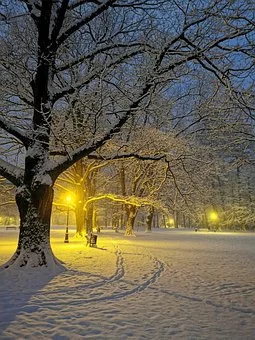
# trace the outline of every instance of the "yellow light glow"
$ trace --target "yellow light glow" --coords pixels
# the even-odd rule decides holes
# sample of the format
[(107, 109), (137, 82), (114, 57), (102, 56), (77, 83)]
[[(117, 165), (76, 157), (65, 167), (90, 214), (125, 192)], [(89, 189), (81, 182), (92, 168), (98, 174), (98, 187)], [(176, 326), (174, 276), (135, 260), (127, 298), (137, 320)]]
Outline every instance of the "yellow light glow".
[(210, 215), (210, 220), (213, 221), (217, 221), (218, 219), (218, 214), (215, 212), (211, 212)]
[(169, 218), (168, 221), (169, 224), (174, 224), (174, 219), (173, 218)]
[(69, 204), (72, 200), (72, 197), (69, 195), (67, 197), (66, 195), (66, 200)]

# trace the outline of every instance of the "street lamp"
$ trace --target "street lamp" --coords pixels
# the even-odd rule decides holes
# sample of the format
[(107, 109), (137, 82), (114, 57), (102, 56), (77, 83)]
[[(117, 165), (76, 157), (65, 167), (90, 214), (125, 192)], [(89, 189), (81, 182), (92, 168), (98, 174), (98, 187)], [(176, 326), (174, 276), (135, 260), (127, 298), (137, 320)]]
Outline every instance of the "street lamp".
[(216, 222), (218, 219), (218, 214), (217, 213), (213, 211), (213, 212), (210, 213), (210, 217), (211, 221)]
[(66, 198), (67, 204), (67, 214), (66, 225), (66, 229), (64, 243), (69, 243), (69, 228), (68, 230), (69, 224), (69, 211), (71, 199), (71, 196), (67, 196)]
[(215, 228), (214, 232), (215, 231), (218, 229), (219, 217), (217, 213), (218, 212), (212, 211), (209, 216), (210, 219), (213, 224), (215, 224)]
[(174, 218), (170, 217), (168, 219), (168, 225), (169, 227), (173, 227), (174, 225)]

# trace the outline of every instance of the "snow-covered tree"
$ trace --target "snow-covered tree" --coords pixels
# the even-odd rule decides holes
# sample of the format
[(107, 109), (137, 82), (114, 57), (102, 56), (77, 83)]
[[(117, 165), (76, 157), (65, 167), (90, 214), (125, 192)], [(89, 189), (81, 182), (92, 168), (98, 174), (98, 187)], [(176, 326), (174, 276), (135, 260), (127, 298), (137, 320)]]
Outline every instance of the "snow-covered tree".
[(83, 237), (87, 234), (90, 234), (93, 228), (93, 217), (95, 213), (92, 204), (85, 209), (84, 208), (87, 200), (96, 194), (96, 184), (97, 180), (96, 176), (99, 169), (105, 166), (107, 162), (95, 160), (89, 160), (85, 158), (78, 161), (69, 169), (64, 172), (58, 179), (55, 184), (56, 198), (54, 203), (57, 207), (61, 207), (63, 204), (66, 205), (65, 199), (69, 194), (72, 199), (72, 205), (75, 217), (76, 227), (76, 237)]
[[(23, 151), (20, 157), (3, 156), (0, 165), (0, 174), (16, 186), (16, 201), (20, 215), (20, 231), (17, 250), (5, 267), (31, 267), (60, 265), (53, 255), (50, 246), (50, 220), (53, 197), (53, 185), (60, 174), (82, 158), (94, 152), (120, 131), (123, 125), (138, 111), (150, 106), (153, 92), (176, 82), (188, 85), (189, 81), (188, 72), (202, 67), (212, 73), (217, 80), (232, 88), (236, 92), (237, 83), (231, 83), (230, 78), (246, 71), (251, 65), (251, 33), (255, 29), (249, 1), (210, 0), (206, 2), (161, 0), (47, 0), (25, 0), (21, 1), (3, 0), (0, 5), (1, 34), (0, 49), (1, 72), (0, 89), (1, 108), (0, 127), (7, 146), (15, 142), (17, 152)], [(70, 144), (65, 132), (73, 127), (69, 104), (82, 94), (86, 98), (94, 123), (86, 125), (79, 144)], [(98, 99), (94, 106), (89, 100), (90, 92), (96, 92)], [(63, 114), (65, 120), (59, 120), (59, 111)], [(11, 148), (6, 147), (4, 153)]]

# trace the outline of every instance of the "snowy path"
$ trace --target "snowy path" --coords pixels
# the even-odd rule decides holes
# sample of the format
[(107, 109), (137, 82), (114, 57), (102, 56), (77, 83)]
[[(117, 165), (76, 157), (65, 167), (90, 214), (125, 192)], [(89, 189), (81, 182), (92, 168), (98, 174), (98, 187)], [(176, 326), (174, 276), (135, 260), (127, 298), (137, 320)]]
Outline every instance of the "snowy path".
[[(110, 231), (103, 231), (98, 237), (98, 248), (87, 248), (84, 242), (71, 239), (69, 244), (63, 244), (63, 231), (52, 230), (52, 244), (56, 256), (65, 262), (69, 270), (51, 278), (42, 272), (27, 275), (23, 273), (12, 277), (5, 272), (0, 273), (0, 339), (142, 339), (234, 339), (255, 340), (255, 234), (243, 234), (197, 233), (189, 231), (157, 231), (150, 234), (138, 233), (136, 238), (128, 238)], [(16, 232), (0, 232), (0, 264), (8, 259), (15, 247)], [(5, 239), (9, 247), (3, 247)]]

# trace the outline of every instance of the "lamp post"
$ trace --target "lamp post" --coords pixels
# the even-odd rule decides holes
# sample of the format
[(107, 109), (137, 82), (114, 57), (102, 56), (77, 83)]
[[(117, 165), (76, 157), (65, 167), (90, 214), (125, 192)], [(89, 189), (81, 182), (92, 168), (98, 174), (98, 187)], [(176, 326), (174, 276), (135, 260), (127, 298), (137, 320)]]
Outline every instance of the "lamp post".
[(69, 207), (71, 200), (71, 196), (67, 196), (66, 198), (67, 204), (67, 212), (66, 227), (65, 236), (64, 243), (69, 243), (69, 227), (68, 229), (69, 225)]

